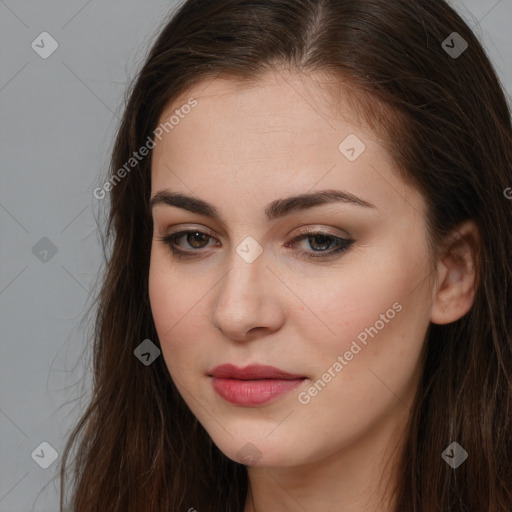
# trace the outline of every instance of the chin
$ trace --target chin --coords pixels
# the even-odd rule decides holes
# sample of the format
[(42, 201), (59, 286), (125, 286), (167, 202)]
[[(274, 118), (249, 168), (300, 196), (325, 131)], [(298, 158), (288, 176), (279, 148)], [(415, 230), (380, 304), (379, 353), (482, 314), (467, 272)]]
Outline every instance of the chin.
[(220, 442), (213, 441), (222, 453), (227, 457), (233, 461), (253, 467), (287, 467), (297, 465), (303, 462), (302, 454), (298, 452), (298, 447), (292, 444), (284, 444), (282, 439), (277, 438), (273, 440), (266, 439), (262, 435), (251, 437), (245, 434), (243, 436), (225, 439)]

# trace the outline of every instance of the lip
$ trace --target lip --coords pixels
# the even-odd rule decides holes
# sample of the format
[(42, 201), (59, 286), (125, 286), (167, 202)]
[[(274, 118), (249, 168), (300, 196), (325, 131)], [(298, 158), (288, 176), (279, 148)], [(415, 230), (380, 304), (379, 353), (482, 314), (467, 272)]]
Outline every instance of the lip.
[(273, 366), (253, 364), (242, 368), (237, 367), (231, 364), (224, 364), (214, 368), (208, 373), (215, 391), (229, 403), (242, 406), (256, 406), (268, 403), (289, 392), (301, 384), (306, 378), (305, 376), (286, 372)]
[(267, 365), (252, 364), (242, 368), (240, 368), (232, 364), (223, 364), (212, 369), (208, 375), (219, 378), (245, 380), (277, 379), (286, 380), (301, 379), (306, 377), (303, 375), (289, 373), (275, 367)]

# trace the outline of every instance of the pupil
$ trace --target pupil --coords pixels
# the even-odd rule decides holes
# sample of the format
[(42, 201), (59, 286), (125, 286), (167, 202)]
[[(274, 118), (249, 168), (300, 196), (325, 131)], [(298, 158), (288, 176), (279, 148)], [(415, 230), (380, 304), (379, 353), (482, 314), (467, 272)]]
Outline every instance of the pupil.
[(329, 237), (328, 237), (324, 235), (315, 235), (314, 237), (313, 235), (314, 243), (314, 244), (323, 245), (327, 245), (327, 247), (324, 247), (324, 249), (328, 247), (330, 245), (329, 241)]
[[(189, 237), (192, 237), (193, 242), (190, 244), (195, 247), (200, 246), (201, 246), (200, 241), (201, 243), (201, 237), (205, 238), (205, 235), (199, 232), (196, 232), (189, 234)], [(195, 244), (198, 243), (198, 245)], [(190, 243), (190, 238), (189, 241)]]

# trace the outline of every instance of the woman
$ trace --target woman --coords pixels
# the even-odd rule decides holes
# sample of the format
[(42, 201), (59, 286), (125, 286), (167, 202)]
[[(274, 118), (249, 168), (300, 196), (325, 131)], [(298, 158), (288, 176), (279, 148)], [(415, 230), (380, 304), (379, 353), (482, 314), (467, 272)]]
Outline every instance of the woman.
[(242, 512), (316, 510), (419, 512), (457, 511), (508, 512), (512, 509), (512, 340), (512, 207), (506, 192), (512, 184), (512, 131), (510, 113), (501, 85), (480, 44), (462, 19), (443, 0), (264, 0), (188, 0), (163, 28), (131, 89), (113, 153), (110, 179), (94, 195), (110, 194), (111, 206), (107, 233), (114, 241), (99, 300), (94, 352), (95, 381), (92, 402), (69, 439), (62, 465), (61, 509), (64, 505), (66, 459), (72, 446), (79, 441), (70, 506), (74, 512), (230, 511)]

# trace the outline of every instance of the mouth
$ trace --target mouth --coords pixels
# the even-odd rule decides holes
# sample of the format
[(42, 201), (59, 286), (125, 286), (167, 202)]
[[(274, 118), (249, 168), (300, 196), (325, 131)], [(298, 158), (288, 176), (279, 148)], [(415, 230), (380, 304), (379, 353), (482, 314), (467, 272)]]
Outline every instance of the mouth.
[(306, 376), (289, 373), (272, 366), (255, 364), (242, 368), (229, 364), (216, 367), (208, 373), (214, 390), (225, 400), (232, 404), (240, 406), (253, 406), (264, 405), (293, 390), (308, 378)]

